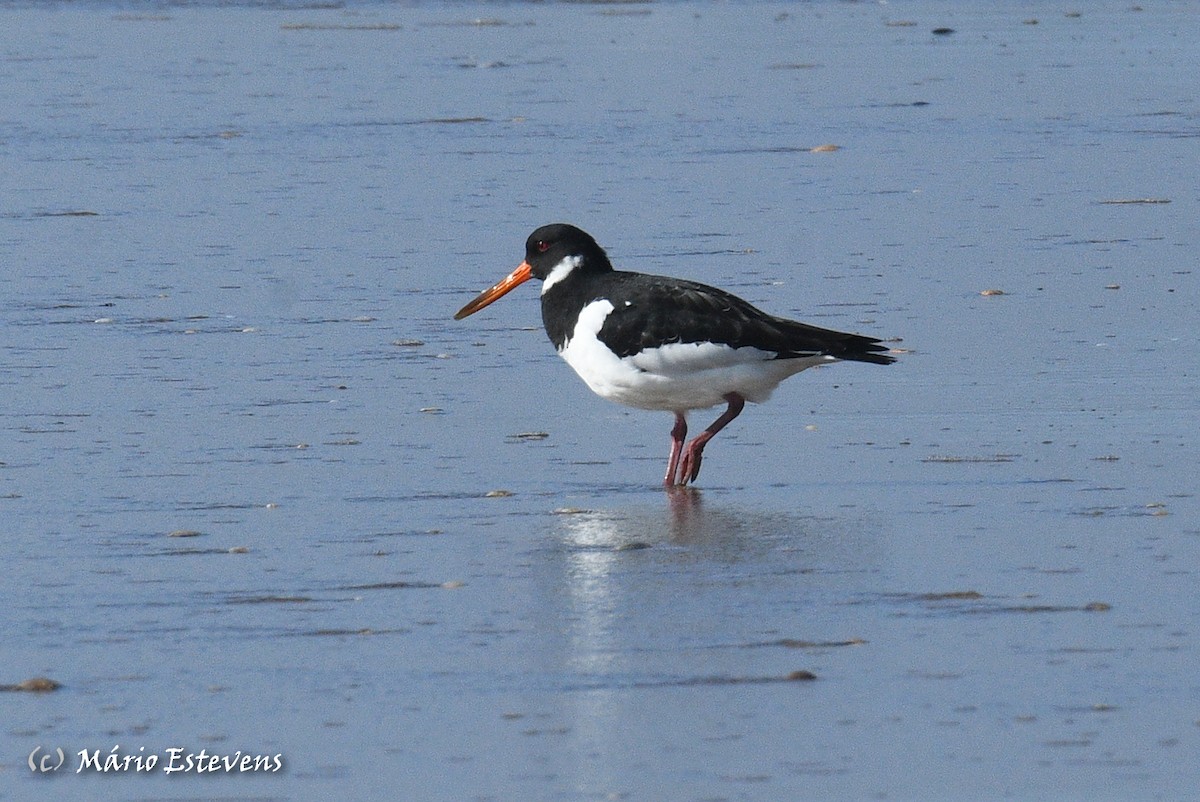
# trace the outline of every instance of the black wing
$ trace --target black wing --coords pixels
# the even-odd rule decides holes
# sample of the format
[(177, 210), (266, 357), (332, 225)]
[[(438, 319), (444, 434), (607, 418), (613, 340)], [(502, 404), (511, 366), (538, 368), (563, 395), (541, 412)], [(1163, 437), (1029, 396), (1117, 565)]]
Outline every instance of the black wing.
[(888, 349), (874, 338), (826, 329), (767, 314), (740, 298), (717, 288), (690, 281), (642, 274), (617, 272), (608, 275), (604, 295), (615, 305), (599, 332), (599, 339), (620, 356), (630, 356), (643, 350), (671, 343), (714, 342), (775, 352), (778, 359), (821, 355), (887, 365), (895, 359), (883, 353)]

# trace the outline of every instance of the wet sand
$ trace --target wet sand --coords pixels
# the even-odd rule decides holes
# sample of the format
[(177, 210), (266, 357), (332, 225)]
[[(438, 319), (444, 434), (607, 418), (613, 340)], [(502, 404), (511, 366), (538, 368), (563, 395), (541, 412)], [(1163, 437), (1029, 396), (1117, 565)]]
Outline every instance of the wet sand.
[[(0, 5), (1, 264), (0, 485), (7, 576), (1, 585), (0, 798), (743, 800), (810, 799), (1184, 799), (1200, 784), (1196, 571), (1200, 548), (1196, 254), (1197, 16), (1188, 4), (1013, 7), (918, 4), (354, 5), (347, 8), (74, 4), (43, 8)], [(661, 491), (671, 416), (627, 410), (596, 399), (551, 350), (530, 286), (462, 323), (452, 312), (515, 265), (530, 229), (560, 219), (587, 228), (623, 268), (682, 276), (725, 287), (772, 312), (889, 339), (901, 356), (890, 368), (845, 363), (800, 374), (712, 441), (695, 491)], [(165, 773), (171, 751), (281, 757), (281, 770)], [(134, 757), (128, 771), (77, 771), (80, 751)], [(67, 759), (53, 777), (36, 776), (26, 761), (62, 749)]]

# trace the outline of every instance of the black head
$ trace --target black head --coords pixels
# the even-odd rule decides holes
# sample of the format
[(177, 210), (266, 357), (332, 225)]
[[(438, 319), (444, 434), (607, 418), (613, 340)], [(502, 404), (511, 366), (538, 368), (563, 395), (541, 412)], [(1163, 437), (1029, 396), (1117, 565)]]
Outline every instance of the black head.
[(526, 241), (525, 261), (530, 267), (533, 276), (544, 281), (553, 269), (569, 257), (580, 258), (579, 266), (590, 272), (611, 270), (611, 266), (604, 251), (588, 233), (570, 224), (556, 223), (537, 228)]
[(550, 279), (544, 286), (544, 291), (569, 275), (578, 276), (592, 273), (612, 271), (612, 267), (605, 253), (589, 234), (570, 224), (551, 224), (535, 230), (527, 240), (525, 260), (505, 278), (480, 294), (455, 314), (455, 319), (462, 319), (484, 308), (531, 278)]

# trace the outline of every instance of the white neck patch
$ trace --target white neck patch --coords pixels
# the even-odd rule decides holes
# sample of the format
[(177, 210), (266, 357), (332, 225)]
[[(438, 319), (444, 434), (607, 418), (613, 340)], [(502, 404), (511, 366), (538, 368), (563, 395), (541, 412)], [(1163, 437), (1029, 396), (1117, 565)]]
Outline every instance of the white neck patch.
[(540, 294), (544, 296), (553, 286), (565, 278), (582, 263), (583, 259), (581, 256), (568, 256), (555, 265), (544, 280)]

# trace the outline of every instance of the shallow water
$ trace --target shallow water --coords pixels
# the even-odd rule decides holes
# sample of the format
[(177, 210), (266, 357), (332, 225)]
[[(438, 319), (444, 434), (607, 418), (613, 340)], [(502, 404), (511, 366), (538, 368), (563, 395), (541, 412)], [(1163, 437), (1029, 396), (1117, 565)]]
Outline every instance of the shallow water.
[[(1189, 4), (994, 7), (986, 4), (618, 5), (202, 6), (86, 4), (0, 7), (0, 304), (0, 497), (7, 579), (0, 587), (3, 686), (46, 675), (58, 691), (0, 693), (0, 798), (458, 799), (1182, 799), (1200, 784), (1197, 448), (1197, 100), (1200, 18)], [(727, 287), (773, 312), (896, 340), (897, 366), (838, 365), (794, 378), (713, 441), (697, 491), (661, 492), (671, 417), (622, 409), (594, 398), (550, 349), (530, 287), (461, 323), (451, 313), (514, 266), (530, 229), (560, 219), (592, 231), (621, 267), (679, 275)], [(169, 749), (282, 756), (282, 772), (165, 774)], [(152, 772), (76, 772), (79, 751), (161, 756)], [(65, 767), (45, 778), (26, 766), (31, 750), (65, 750)]]

